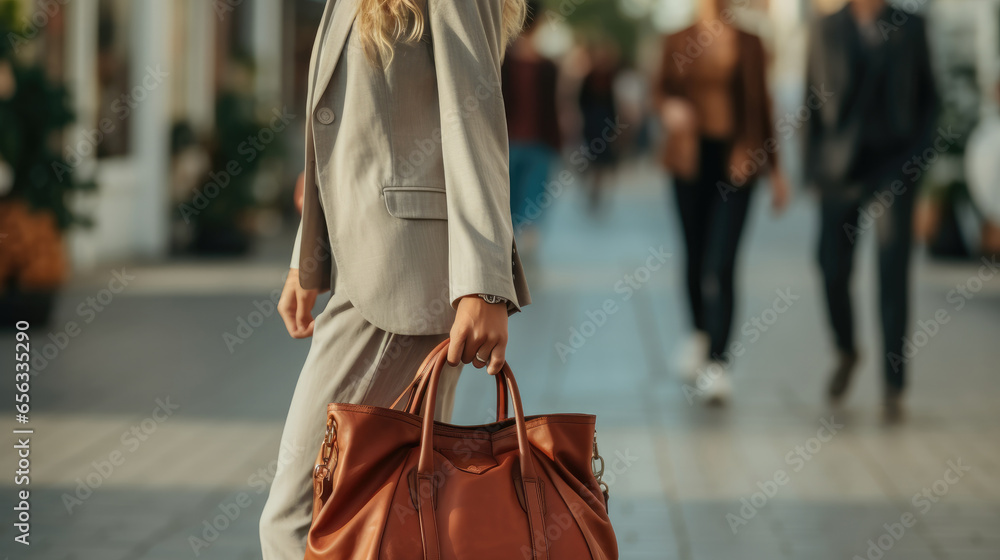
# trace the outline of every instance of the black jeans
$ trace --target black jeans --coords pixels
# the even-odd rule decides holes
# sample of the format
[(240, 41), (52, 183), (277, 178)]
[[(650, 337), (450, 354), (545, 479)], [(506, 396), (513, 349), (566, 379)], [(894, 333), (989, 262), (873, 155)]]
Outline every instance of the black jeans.
[(879, 290), (883, 345), (884, 372), (887, 389), (901, 391), (905, 385), (905, 361), (901, 360), (908, 321), (909, 291), (909, 268), (912, 240), (912, 225), (916, 186), (906, 179), (898, 178), (884, 180), (874, 188), (855, 187), (852, 193), (850, 189), (828, 190), (821, 197), (821, 228), (818, 258), (824, 281), (829, 317), (838, 349), (850, 353), (856, 352), (850, 283), (855, 245), (859, 236), (869, 229), (875, 229), (878, 246)]
[(737, 188), (728, 179), (730, 144), (723, 141), (703, 138), (700, 143), (699, 173), (696, 179), (688, 181), (680, 179), (674, 179), (676, 201), (685, 243), (687, 296), (694, 327), (707, 333), (710, 341), (710, 358), (722, 360), (729, 340), (734, 306), (734, 271), (738, 247), (748, 210), (753, 184), (749, 183)]

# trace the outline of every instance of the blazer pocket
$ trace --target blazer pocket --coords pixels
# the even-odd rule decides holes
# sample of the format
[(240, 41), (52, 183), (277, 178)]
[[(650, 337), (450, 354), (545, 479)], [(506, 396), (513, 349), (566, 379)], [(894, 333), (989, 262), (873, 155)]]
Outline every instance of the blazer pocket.
[(424, 186), (383, 186), (382, 192), (388, 212), (395, 217), (405, 219), (432, 219), (447, 220), (447, 199), (444, 187)]

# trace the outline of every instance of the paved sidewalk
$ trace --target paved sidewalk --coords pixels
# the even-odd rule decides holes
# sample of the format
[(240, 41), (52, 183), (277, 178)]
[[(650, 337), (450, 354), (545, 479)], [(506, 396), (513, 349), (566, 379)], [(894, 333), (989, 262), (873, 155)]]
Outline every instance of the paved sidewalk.
[[(685, 330), (680, 247), (671, 198), (655, 172), (633, 167), (600, 220), (588, 218), (578, 191), (564, 193), (547, 214), (540, 246), (527, 266), (535, 303), (512, 319), (509, 356), (530, 413), (573, 411), (596, 413), (601, 450), (607, 461), (611, 508), (623, 560), (795, 559), (997, 560), (1000, 546), (1000, 278), (977, 281), (977, 265), (943, 265), (916, 259), (914, 295), (914, 343), (908, 423), (889, 429), (879, 423), (880, 382), (872, 239), (863, 240), (857, 267), (859, 334), (866, 352), (846, 409), (835, 414), (823, 407), (822, 388), (832, 360), (813, 257), (815, 210), (804, 194), (781, 220), (771, 221), (763, 188), (758, 194), (744, 244), (734, 336), (746, 348), (735, 364), (735, 402), (726, 409), (710, 410), (690, 401), (669, 370), (670, 354)], [(309, 343), (289, 340), (271, 306), (269, 292), (280, 285), (285, 261), (282, 244), (249, 264), (125, 266), (131, 284), (91, 314), (79, 315), (77, 307), (100, 295), (118, 266), (79, 279), (63, 298), (52, 334), (48, 363), (33, 380), (32, 527), (30, 552), (11, 544), (11, 522), (0, 523), (0, 557), (57, 560), (258, 559), (257, 523), (273, 468), (281, 424)], [(459, 387), (455, 422), (479, 423), (493, 404), (493, 385), (469, 367)], [(948, 295), (959, 284), (977, 287), (971, 298)], [(79, 335), (62, 339), (67, 320), (80, 324)], [(15, 491), (4, 475), (0, 495), (7, 504)], [(34, 345), (49, 345), (49, 332), (34, 333)], [(4, 473), (13, 471), (11, 454), (3, 453)], [(0, 348), (12, 348), (12, 337), (1, 336)], [(0, 395), (8, 403), (12, 391), (6, 384)]]

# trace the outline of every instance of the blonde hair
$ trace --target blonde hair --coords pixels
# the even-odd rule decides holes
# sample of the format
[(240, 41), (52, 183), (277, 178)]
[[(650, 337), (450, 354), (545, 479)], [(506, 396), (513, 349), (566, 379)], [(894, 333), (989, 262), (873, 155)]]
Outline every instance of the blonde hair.
[[(392, 61), (396, 43), (413, 44), (419, 42), (424, 33), (426, 21), (422, 5), (431, 1), (448, 1), (467, 2), (480, 0), (361, 0), (358, 7), (357, 22), (362, 47), (368, 59), (373, 63), (379, 60), (384, 62), (383, 66), (388, 67)], [(525, 22), (527, 9), (525, 0), (501, 0), (503, 4), (501, 38), (501, 47), (505, 49), (519, 34)]]

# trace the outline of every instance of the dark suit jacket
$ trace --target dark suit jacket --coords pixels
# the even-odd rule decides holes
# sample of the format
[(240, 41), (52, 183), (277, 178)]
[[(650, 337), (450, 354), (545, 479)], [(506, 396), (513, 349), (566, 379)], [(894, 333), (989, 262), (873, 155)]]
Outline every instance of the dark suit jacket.
[(898, 174), (904, 162), (931, 143), (936, 121), (938, 100), (931, 68), (925, 21), (922, 17), (888, 6), (879, 19), (879, 27), (885, 40), (885, 56), (867, 65), (872, 73), (885, 73), (885, 88), (879, 96), (859, 70), (859, 58), (867, 55), (859, 41), (857, 26), (848, 6), (813, 23), (809, 39), (805, 103), (812, 111), (805, 124), (804, 170), (806, 182), (825, 191), (838, 189), (849, 181), (862, 144), (863, 124), (875, 114), (886, 129), (879, 131), (888, 144), (901, 147), (871, 172), (871, 179), (882, 179), (894, 171)]

